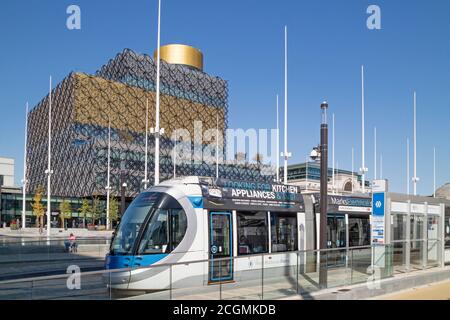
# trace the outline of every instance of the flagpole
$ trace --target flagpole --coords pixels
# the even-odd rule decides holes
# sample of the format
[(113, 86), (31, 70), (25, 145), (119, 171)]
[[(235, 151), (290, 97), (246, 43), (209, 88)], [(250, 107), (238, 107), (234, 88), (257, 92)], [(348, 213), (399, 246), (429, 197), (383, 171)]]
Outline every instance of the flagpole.
[(52, 173), (51, 166), (51, 124), (52, 102), (52, 78), (50, 75), (49, 88), (49, 96), (48, 129), (48, 168), (45, 173), (47, 174), (47, 237), (50, 238), (51, 224), (51, 177)]
[(407, 195), (411, 194), (410, 193), (410, 145), (409, 138), (407, 138), (407, 172)]
[(155, 170), (154, 185), (158, 185), (160, 180), (159, 163), (160, 156), (159, 152), (160, 142), (160, 30), (161, 8), (161, 0), (158, 0), (158, 25), (157, 30), (158, 28), (157, 35), (157, 68), (156, 91), (156, 114), (155, 137)]
[(107, 170), (107, 184), (106, 188), (107, 192), (106, 207), (107, 218), (106, 225), (108, 231), (110, 228), (110, 165), (111, 145), (111, 125), (110, 112), (110, 108), (109, 106), (108, 113), (108, 149)]
[(433, 197), (436, 198), (436, 149), (434, 146), (433, 153)]
[(354, 147), (352, 147), (352, 188), (351, 190), (353, 195), (354, 189), (353, 190), (354, 177)]
[(334, 195), (335, 191), (335, 167), (336, 169), (335, 160), (335, 115), (333, 112), (332, 117), (332, 171), (332, 192)]
[(287, 184), (288, 180), (287, 176), (288, 170), (287, 165), (288, 167), (288, 158), (290, 158), (292, 154), (288, 152), (288, 148), (287, 131), (288, 133), (287, 123), (288, 117), (287, 119), (288, 105), (288, 90), (287, 69), (287, 26), (285, 26), (285, 66), (284, 64), (285, 72), (285, 86), (284, 90), (285, 100), (285, 104), (284, 125), (284, 152), (282, 155), (284, 158), (284, 184)]
[(144, 178), (144, 189), (146, 190), (148, 187), (148, 129), (148, 111), (149, 107), (148, 98), (146, 100), (146, 117), (145, 136), (145, 159)]
[(414, 90), (414, 134), (413, 141), (414, 139), (413, 146), (413, 161), (414, 161), (413, 165), (414, 175), (412, 179), (413, 181), (413, 191), (414, 195), (417, 195), (417, 182), (420, 180), (417, 176), (417, 149), (416, 130), (416, 120), (417, 122), (416, 115), (416, 93)]
[(280, 156), (279, 137), (279, 97), (277, 93), (276, 98), (276, 113), (277, 127), (276, 136), (277, 140), (276, 145), (276, 180), (278, 184), (280, 181), (280, 173), (279, 171), (280, 167), (279, 160)]
[(220, 178), (219, 177), (219, 124), (218, 115), (216, 115), (216, 179)]
[(28, 119), (28, 115), (29, 105), (27, 101), (26, 106), (25, 128), (24, 147), (24, 158), (23, 173), (23, 177), (22, 184), (23, 182), (22, 207), (22, 229), (26, 229), (26, 193), (27, 181), (26, 177), (27, 163), (27, 141)]
[(377, 130), (375, 126), (374, 129), (374, 180), (377, 180)]
[(365, 193), (365, 177), (366, 173), (368, 170), (365, 166), (365, 135), (364, 126), (365, 114), (364, 116), (365, 110), (364, 89), (364, 66), (362, 66), (361, 69), (361, 77), (362, 99), (362, 103), (361, 107), (362, 111), (362, 142), (361, 140), (362, 146), (362, 167), (360, 170), (362, 174), (362, 193)]

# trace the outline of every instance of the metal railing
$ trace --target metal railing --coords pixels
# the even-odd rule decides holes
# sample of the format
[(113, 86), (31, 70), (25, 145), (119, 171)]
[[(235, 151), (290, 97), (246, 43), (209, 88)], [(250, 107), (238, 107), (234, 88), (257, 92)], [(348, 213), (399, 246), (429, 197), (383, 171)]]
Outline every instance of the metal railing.
[[(211, 299), (215, 300), (232, 299), (275, 299), (297, 294), (309, 299), (311, 293), (324, 288), (319, 281), (320, 261), (323, 265), (327, 275), (326, 289), (367, 282), (374, 275), (380, 279), (393, 276), (392, 259), (393, 251), (390, 245), (376, 247), (370, 246), (317, 250), (256, 254), (216, 259), (209, 259), (154, 265), (147, 267), (131, 268), (74, 273), (76, 266), (67, 274), (4, 281), (0, 281), (0, 299), (116, 299), (120, 298), (141, 299), (196, 299), (200, 300)], [(133, 290), (122, 290), (122, 289), (142, 288)]]

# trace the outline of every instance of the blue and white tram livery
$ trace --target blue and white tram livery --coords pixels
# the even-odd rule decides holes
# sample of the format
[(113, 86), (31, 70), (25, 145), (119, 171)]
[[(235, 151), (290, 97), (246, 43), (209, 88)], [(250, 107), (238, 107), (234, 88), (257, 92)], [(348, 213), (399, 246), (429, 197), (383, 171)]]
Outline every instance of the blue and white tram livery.
[[(144, 290), (156, 290), (167, 289), (171, 285), (176, 287), (210, 285), (222, 281), (237, 281), (259, 276), (251, 270), (259, 270), (264, 262), (264, 268), (293, 266), (297, 264), (298, 255), (289, 253), (305, 249), (305, 211), (303, 198), (298, 187), (285, 185), (255, 182), (247, 182), (197, 177), (187, 177), (166, 181), (143, 192), (129, 205), (112, 240), (110, 251), (106, 258), (106, 269), (122, 269), (131, 268), (131, 271), (113, 272), (109, 280), (113, 289)], [(263, 261), (259, 253), (286, 253), (273, 255)], [(200, 260), (205, 262), (189, 263), (182, 263)], [(285, 268), (278, 268), (281, 272), (285, 272)], [(177, 263), (170, 268), (169, 264)]]

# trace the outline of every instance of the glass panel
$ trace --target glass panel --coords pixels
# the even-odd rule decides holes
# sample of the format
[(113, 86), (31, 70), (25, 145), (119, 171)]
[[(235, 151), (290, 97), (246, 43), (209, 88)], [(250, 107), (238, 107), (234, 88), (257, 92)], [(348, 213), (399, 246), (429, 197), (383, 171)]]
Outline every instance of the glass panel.
[(339, 248), (346, 247), (346, 230), (345, 221), (344, 217), (328, 217), (327, 222), (327, 248)]
[(172, 299), (177, 300), (220, 300), (221, 288), (217, 285), (207, 285), (209, 279), (208, 271), (208, 261), (204, 262), (197, 262), (175, 265), (172, 266)]
[(397, 214), (393, 214), (392, 217), (393, 221), (392, 228), (392, 238), (394, 241), (397, 240), (405, 240), (406, 238), (406, 222), (407, 216), (405, 215)]
[(402, 272), (406, 271), (406, 242), (397, 242), (393, 243), (393, 261), (394, 271), (398, 271)]
[(446, 249), (450, 249), (450, 207), (446, 205), (445, 210), (445, 225), (444, 229), (445, 239), (445, 247)]
[(182, 240), (183, 239), (186, 232), (187, 226), (187, 218), (185, 213), (184, 210), (180, 209), (171, 209), (170, 212), (171, 223), (170, 228), (170, 232), (171, 250), (175, 249)]
[(268, 252), (268, 237), (267, 216), (267, 212), (258, 212), (254, 213), (250, 212), (237, 212), (237, 219), (238, 255), (264, 253)]
[(347, 249), (341, 249), (330, 251), (326, 253), (327, 261), (327, 286), (328, 288), (340, 286), (345, 285), (350, 283), (351, 273), (351, 269), (346, 266), (346, 259)]
[(410, 218), (410, 239), (413, 240), (423, 239), (424, 238), (423, 234), (424, 226), (424, 218), (423, 216), (415, 215), (411, 215)]
[(297, 252), (286, 252), (284, 253), (279, 253), (271, 255), (265, 255), (264, 258), (264, 275), (263, 273), (264, 281), (263, 287), (264, 293), (264, 299), (275, 299), (297, 294), (297, 279), (298, 265)]
[(424, 241), (411, 241), (410, 252), (410, 264), (411, 268), (422, 269), (423, 267), (423, 259)]
[(439, 264), (439, 241), (433, 240), (429, 240), (427, 246), (427, 265), (430, 266), (435, 266)]
[[(329, 216), (327, 220), (327, 247), (331, 249), (332, 248), (342, 248), (346, 247), (346, 228), (345, 221), (344, 217), (340, 216)], [(333, 267), (345, 265), (346, 261), (346, 250), (335, 250), (333, 251), (326, 252), (327, 260), (327, 267)]]
[(221, 284), (222, 290), (221, 295), (222, 299), (243, 300), (261, 300), (263, 297), (262, 293), (263, 287), (262, 278), (263, 274), (262, 265), (262, 261), (263, 257), (261, 255), (255, 256), (247, 256), (249, 255), (234, 258), (234, 273), (233, 278), (234, 282), (229, 282)]
[(210, 280), (214, 281), (231, 280), (233, 271), (232, 268), (232, 259), (222, 259), (225, 257), (231, 257), (231, 215), (228, 213), (210, 213), (210, 254), (212, 261), (211, 260)]
[[(349, 265), (351, 269), (351, 276), (350, 274), (352, 284), (359, 283), (367, 281), (368, 277), (368, 271), (372, 264), (372, 248), (364, 248), (360, 249), (350, 249), (349, 254), (350, 254), (349, 261)], [(373, 264), (378, 265), (376, 262), (381, 262), (377, 261)]]
[(279, 213), (271, 213), (271, 228), (272, 248), (272, 252), (296, 251), (298, 247), (297, 236), (297, 219), (296, 215), (290, 215)]
[(139, 247), (139, 254), (165, 253), (169, 253), (168, 246), (169, 241), (167, 229), (168, 219), (168, 210), (162, 209), (158, 209), (152, 216), (150, 221), (143, 236), (142, 240)]
[(358, 246), (365, 246), (370, 245), (370, 223), (369, 218), (349, 218), (349, 226), (348, 224), (349, 232), (349, 247)]
[(439, 233), (439, 220), (440, 220), (439, 216), (429, 216), (427, 220), (428, 220), (427, 229), (427, 236), (428, 240), (437, 240), (440, 238)]
[(111, 247), (111, 254), (122, 255), (130, 254), (142, 224), (150, 210), (159, 197), (161, 193), (149, 192), (144, 192), (139, 195), (130, 205), (125, 212), (123, 217), (120, 223), (119, 228), (113, 239)]

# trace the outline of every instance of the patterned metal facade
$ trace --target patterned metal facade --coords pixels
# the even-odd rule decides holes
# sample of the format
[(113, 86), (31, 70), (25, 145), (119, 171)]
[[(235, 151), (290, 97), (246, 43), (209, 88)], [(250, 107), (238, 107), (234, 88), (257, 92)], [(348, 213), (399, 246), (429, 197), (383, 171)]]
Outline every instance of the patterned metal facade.
[[(148, 55), (139, 55), (127, 48), (93, 75), (71, 72), (52, 92), (52, 194), (67, 197), (88, 197), (93, 195), (106, 196), (107, 174), (108, 126), (111, 123), (111, 180), (112, 195), (116, 197), (119, 193), (122, 174), (127, 185), (126, 196), (133, 197), (143, 190), (145, 147), (146, 110), (148, 102), (149, 128), (155, 127), (155, 114), (156, 96), (155, 92), (156, 64)], [(220, 152), (224, 151), (224, 133), (228, 125), (228, 99), (227, 82), (188, 66), (168, 64), (161, 60), (161, 82), (160, 125), (165, 131), (161, 138), (160, 155), (160, 171), (161, 181), (172, 178), (174, 169), (173, 152), (175, 130), (183, 129), (188, 135), (192, 150), (199, 147), (203, 150), (208, 147), (207, 142), (196, 143), (194, 123), (199, 120), (203, 131), (219, 132)], [(46, 186), (48, 138), (48, 116), (49, 100), (47, 96), (29, 112), (27, 175), (29, 182), (27, 192), (33, 193), (38, 185)], [(267, 181), (274, 181), (269, 167), (254, 164), (226, 165), (222, 163), (219, 167), (219, 176), (231, 179)], [(176, 163), (176, 176), (196, 175), (203, 176), (216, 176), (215, 164), (194, 160), (188, 163)], [(149, 184), (153, 185), (154, 161), (154, 136), (149, 133), (148, 148), (148, 170)]]

